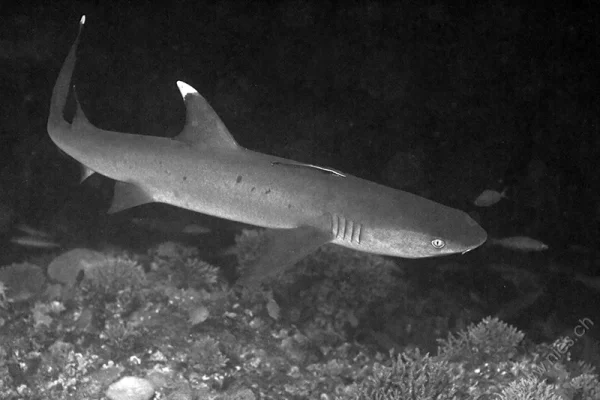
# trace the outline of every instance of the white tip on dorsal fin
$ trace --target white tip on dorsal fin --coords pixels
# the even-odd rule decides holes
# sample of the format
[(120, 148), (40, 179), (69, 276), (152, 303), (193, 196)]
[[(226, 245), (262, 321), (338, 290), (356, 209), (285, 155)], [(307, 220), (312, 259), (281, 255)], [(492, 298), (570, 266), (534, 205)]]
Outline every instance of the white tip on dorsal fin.
[(186, 106), (186, 122), (183, 131), (173, 139), (182, 141), (194, 146), (221, 147), (237, 148), (239, 146), (219, 117), (206, 100), (191, 86), (181, 81), (177, 81), (177, 85), (179, 89)]

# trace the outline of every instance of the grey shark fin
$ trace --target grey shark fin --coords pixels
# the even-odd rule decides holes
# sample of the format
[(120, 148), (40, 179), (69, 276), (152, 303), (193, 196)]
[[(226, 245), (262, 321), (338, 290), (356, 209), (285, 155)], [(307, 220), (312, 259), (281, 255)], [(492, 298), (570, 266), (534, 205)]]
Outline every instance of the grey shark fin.
[(96, 172), (94, 172), (94, 171), (85, 166), (86, 165), (81, 164), (81, 172), (80, 183), (84, 182), (87, 179)]
[(76, 109), (75, 114), (73, 118), (72, 125), (72, 129), (76, 131), (91, 127), (93, 128), (93, 125), (91, 124), (81, 106), (77, 93), (75, 85), (73, 85), (73, 96), (75, 100), (76, 105)]
[[(75, 114), (73, 118), (71, 129), (78, 131), (86, 128), (91, 125), (84, 112), (81, 106), (77, 93), (75, 85), (73, 85), (73, 95), (76, 105), (76, 109)], [(96, 172), (86, 166), (80, 163), (81, 167), (81, 172), (80, 183), (83, 182)]]
[(185, 142), (195, 147), (216, 147), (236, 149), (240, 147), (239, 146), (222, 121), (207, 101), (193, 87), (182, 81), (177, 81), (177, 85), (186, 106), (186, 120), (185, 125), (181, 133), (173, 139)]
[(242, 286), (250, 288), (255, 288), (267, 278), (271, 277), (276, 273), (281, 273), (292, 267), (296, 263), (305, 257), (333, 239), (332, 233), (312, 226), (301, 226), (301, 227), (289, 229), (270, 229), (266, 231), (266, 244), (260, 256), (245, 266), (245, 272), (237, 283)]
[(130, 208), (144, 204), (154, 202), (150, 195), (145, 192), (138, 186), (134, 184), (125, 182), (118, 182), (115, 184), (112, 204), (107, 213), (115, 213)]

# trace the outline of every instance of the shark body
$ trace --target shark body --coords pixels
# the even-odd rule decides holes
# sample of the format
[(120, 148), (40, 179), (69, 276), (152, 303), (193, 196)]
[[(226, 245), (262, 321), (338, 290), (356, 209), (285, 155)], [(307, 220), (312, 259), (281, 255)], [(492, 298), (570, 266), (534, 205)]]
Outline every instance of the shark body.
[(430, 257), (466, 252), (481, 245), (487, 238), (485, 231), (465, 213), (404, 191), (391, 188), (328, 168), (302, 163), (245, 149), (238, 144), (206, 100), (191, 86), (181, 81), (176, 82), (186, 105), (186, 121), (183, 131), (173, 139), (103, 130), (91, 125), (77, 101), (77, 111), (71, 124), (63, 116), (76, 60), (76, 52), (85, 17), (81, 19), (79, 33), (61, 69), (53, 91), (47, 128), (51, 138), (57, 146), (84, 166), (84, 178), (95, 172), (117, 181), (110, 213), (151, 202), (161, 202), (194, 211), (269, 229), (266, 253), (253, 263), (248, 274), (240, 279), (243, 284), (253, 285), (274, 272), (283, 270), (327, 242), (370, 253), (410, 258)]

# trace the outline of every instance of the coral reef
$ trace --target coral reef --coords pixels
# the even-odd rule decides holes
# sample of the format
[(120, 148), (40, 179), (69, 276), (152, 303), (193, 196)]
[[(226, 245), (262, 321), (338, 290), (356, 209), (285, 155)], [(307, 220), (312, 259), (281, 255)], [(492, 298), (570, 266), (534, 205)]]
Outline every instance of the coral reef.
[(40, 296), (46, 283), (46, 279), (43, 270), (36, 265), (25, 262), (23, 263), (18, 263), (6, 266), (0, 269), (0, 281), (3, 287), (2, 296), (5, 301), (15, 302), (24, 301)]

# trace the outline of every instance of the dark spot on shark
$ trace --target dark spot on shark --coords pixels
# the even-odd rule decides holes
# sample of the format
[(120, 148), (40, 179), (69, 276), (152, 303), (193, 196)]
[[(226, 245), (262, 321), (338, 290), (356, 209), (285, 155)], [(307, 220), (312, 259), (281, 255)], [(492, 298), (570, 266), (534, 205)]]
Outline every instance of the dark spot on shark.
[(289, 209), (293, 208), (292, 207), (291, 203), (288, 203), (287, 208)]
[(269, 194), (271, 191), (271, 189), (267, 189), (264, 193), (265, 194)]
[(239, 184), (242, 180), (242, 176), (240, 175), (239, 175), (236, 180), (236, 183)]
[(254, 192), (256, 188), (257, 187), (252, 187), (251, 190), (251, 192)]
[(187, 176), (183, 176), (183, 181), (187, 181)]

